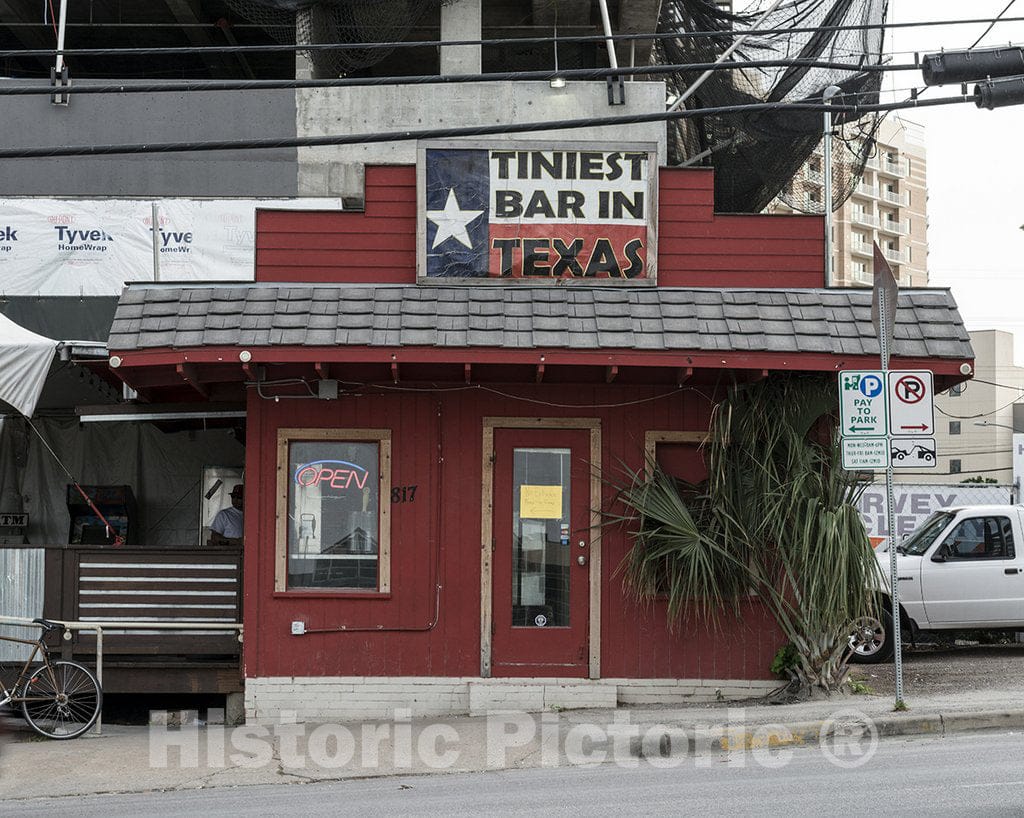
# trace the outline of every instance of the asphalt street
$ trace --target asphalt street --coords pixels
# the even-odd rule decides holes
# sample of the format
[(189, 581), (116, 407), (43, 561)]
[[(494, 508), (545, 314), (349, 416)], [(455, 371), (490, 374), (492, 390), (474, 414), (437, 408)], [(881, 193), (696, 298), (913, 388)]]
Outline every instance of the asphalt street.
[(712, 814), (818, 816), (822, 814), (877, 814), (962, 815), (973, 811), (995, 816), (1024, 814), (1024, 735), (1017, 733), (985, 733), (940, 738), (882, 739), (870, 759), (859, 767), (837, 766), (820, 748), (804, 747), (775, 759), (771, 768), (748, 753), (673, 760), (677, 766), (659, 769), (642, 760), (631, 770), (609, 764), (588, 768), (537, 769), (360, 780), (326, 784), (289, 784), (4, 802), (0, 814), (22, 816), (73, 814), (82, 818), (116, 816), (205, 816), (320, 814), (473, 816), (555, 814), (580, 816)]

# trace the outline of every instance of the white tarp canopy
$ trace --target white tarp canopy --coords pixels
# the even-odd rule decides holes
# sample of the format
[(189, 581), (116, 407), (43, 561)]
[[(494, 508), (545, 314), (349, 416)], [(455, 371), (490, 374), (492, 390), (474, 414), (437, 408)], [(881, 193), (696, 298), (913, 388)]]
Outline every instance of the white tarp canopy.
[(0, 400), (5, 401), (28, 418), (34, 411), (52, 362), (57, 345), (57, 341), (41, 336), (22, 327), (0, 314)]

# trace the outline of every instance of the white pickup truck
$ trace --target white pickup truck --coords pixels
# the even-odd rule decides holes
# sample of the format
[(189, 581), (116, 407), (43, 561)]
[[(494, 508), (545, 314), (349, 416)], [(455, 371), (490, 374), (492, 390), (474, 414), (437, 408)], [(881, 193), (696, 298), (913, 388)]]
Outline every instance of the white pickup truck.
[[(897, 570), (903, 634), (910, 636), (919, 631), (963, 629), (1003, 629), (1024, 631), (1024, 505), (980, 505), (949, 508), (934, 512), (907, 537), (897, 544)], [(876, 554), (885, 582), (877, 617), (866, 617), (855, 622), (851, 643), (853, 661), (877, 664), (893, 654), (891, 599), (888, 595), (890, 568), (888, 552)]]

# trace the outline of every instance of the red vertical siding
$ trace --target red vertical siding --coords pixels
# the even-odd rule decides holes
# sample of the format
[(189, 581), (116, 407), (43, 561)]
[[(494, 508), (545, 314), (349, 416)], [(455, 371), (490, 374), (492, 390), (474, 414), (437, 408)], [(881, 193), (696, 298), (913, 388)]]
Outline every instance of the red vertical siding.
[[(484, 416), (533, 416), (540, 405), (472, 391), (452, 393), (404, 393), (342, 399), (336, 402), (300, 401), (266, 402), (250, 395), (246, 577), (246, 674), (250, 676), (384, 675), (479, 676), (481, 435)], [(419, 485), (415, 502), (392, 505), (392, 593), (386, 599), (274, 594), (276, 433), (278, 427), (388, 428), (392, 430), (392, 485)], [(608, 528), (603, 535), (602, 673), (603, 677), (764, 678), (782, 638), (763, 612), (752, 605), (742, 625), (725, 616), (717, 631), (689, 622), (672, 631), (665, 619), (665, 603), (638, 604), (627, 596), (616, 572), (630, 544), (621, 530)], [(608, 507), (624, 467), (642, 468), (644, 430), (699, 430), (707, 427), (709, 400), (692, 389), (660, 399), (618, 408), (576, 411), (544, 407), (544, 415), (555, 417), (600, 417), (602, 425), (603, 506)], [(617, 386), (543, 386), (508, 386), (504, 391), (542, 401), (586, 406), (632, 402), (665, 392), (664, 388)], [(384, 633), (362, 632), (290, 635), (290, 621), (301, 618), (310, 628), (349, 627), (424, 629), (434, 618), (434, 586), (442, 584), (440, 616), (434, 629)]]
[[(658, 285), (665, 286), (798, 288), (823, 286), (823, 218), (815, 216), (725, 215), (713, 213), (713, 171), (705, 169), (661, 169), (659, 180), (658, 249)], [(416, 202), (415, 169), (411, 166), (370, 166), (366, 168), (365, 212), (257, 211), (256, 281), (415, 283), (416, 254)]]

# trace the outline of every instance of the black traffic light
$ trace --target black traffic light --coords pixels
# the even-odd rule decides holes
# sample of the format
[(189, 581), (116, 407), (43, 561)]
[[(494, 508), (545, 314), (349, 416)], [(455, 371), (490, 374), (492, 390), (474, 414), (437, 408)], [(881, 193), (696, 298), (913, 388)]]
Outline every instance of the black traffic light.
[(947, 51), (936, 54), (925, 55), (922, 61), (922, 71), (925, 84), (929, 86), (936, 85), (953, 84), (1019, 75), (1024, 75), (1024, 48), (1017, 46), (1008, 46), (995, 48)]
[(1024, 103), (1024, 75), (995, 80), (990, 80), (977, 84), (974, 89), (974, 100), (977, 107), (991, 110), (996, 108), (1020, 104)]

